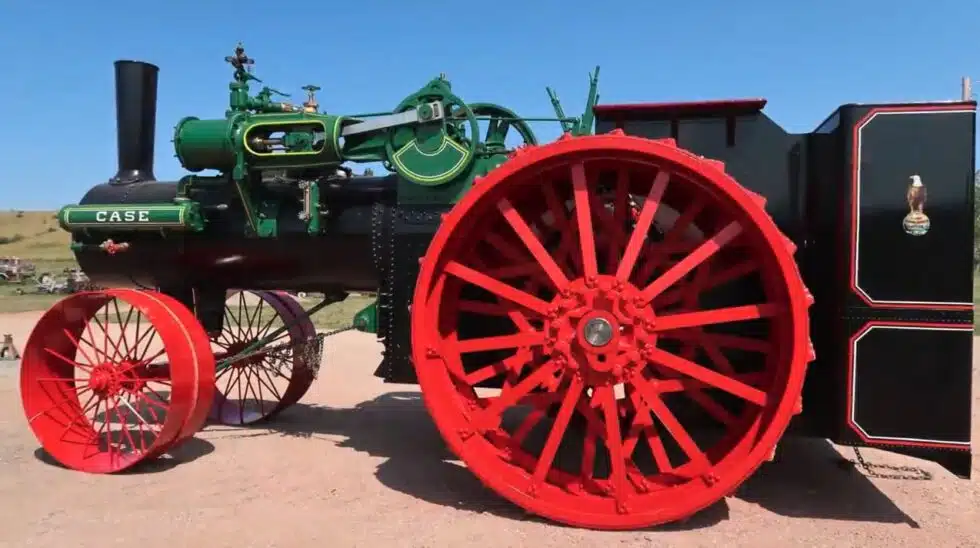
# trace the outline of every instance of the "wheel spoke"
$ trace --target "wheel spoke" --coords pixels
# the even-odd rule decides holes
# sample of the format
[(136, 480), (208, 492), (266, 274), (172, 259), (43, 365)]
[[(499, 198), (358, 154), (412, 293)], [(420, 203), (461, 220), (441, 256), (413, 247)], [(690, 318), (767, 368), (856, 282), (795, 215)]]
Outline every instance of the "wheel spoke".
[(541, 366), (522, 381), (510, 390), (503, 393), (498, 398), (494, 400), (484, 409), (479, 422), (485, 425), (489, 422), (498, 423), (504, 410), (515, 405), (524, 396), (528, 395), (532, 390), (548, 380), (554, 378), (557, 368), (553, 361), (549, 361)]
[(576, 404), (581, 396), (584, 388), (584, 383), (580, 377), (573, 377), (571, 383), (564, 396), (559, 410), (537, 462), (533, 474), (533, 480), (535, 484), (543, 482), (547, 473), (551, 468), (555, 456), (567, 429)]
[(641, 401), (654, 416), (662, 423), (681, 449), (699, 469), (710, 465), (707, 457), (698, 446), (695, 441), (670, 410), (659, 395), (649, 389), (649, 385), (643, 381), (633, 384), (640, 394)]
[(508, 200), (502, 200), (498, 205), (498, 209), (508, 223), (534, 258), (539, 264), (554, 285), (559, 288), (564, 287), (568, 282), (567, 278), (526, 222)]
[(657, 319), (655, 331), (666, 331), (718, 324), (753, 320), (774, 317), (784, 310), (784, 306), (768, 303), (762, 304), (741, 306), (691, 312), (685, 312), (661, 316)]
[(684, 358), (659, 349), (649, 349), (647, 357), (650, 361), (693, 378), (705, 384), (724, 391), (760, 406), (765, 406), (768, 399), (767, 393), (763, 391), (711, 370)]
[(611, 476), (613, 487), (613, 493), (616, 499), (621, 502), (626, 496), (627, 476), (626, 467), (626, 461), (622, 445), (623, 441), (620, 432), (620, 425), (617, 410), (617, 403), (615, 394), (611, 386), (596, 388), (596, 394), (603, 411), (606, 434), (606, 444), (610, 454)]
[[(709, 277), (700, 288), (701, 292), (721, 286), (751, 273), (757, 270), (757, 266), (754, 262), (748, 261), (743, 261), (735, 265), (720, 270)], [(683, 292), (676, 289), (662, 293), (655, 301), (658, 307), (664, 307), (672, 305), (684, 298)]]
[[(658, 470), (662, 474), (671, 472), (674, 468), (656, 426), (653, 421), (653, 415), (649, 408), (643, 401), (638, 390), (634, 386), (630, 393), (630, 400), (635, 410), (635, 415), (632, 426), (637, 430), (637, 434), (644, 437), (653, 457)], [(633, 439), (633, 443), (624, 449), (625, 455), (632, 455), (635, 449), (634, 445), (639, 440)]]
[(541, 345), (544, 341), (544, 334), (539, 332), (526, 332), (512, 335), (485, 337), (471, 339), (461, 340), (457, 342), (457, 351), (464, 354), (469, 353), (509, 349)]
[(738, 222), (732, 222), (720, 231), (713, 237), (703, 243), (690, 254), (672, 267), (644, 289), (642, 295), (643, 299), (648, 302), (652, 300), (679, 280), (716, 253), (740, 234), (743, 229)]
[(661, 200), (671, 177), (666, 171), (661, 170), (657, 175), (645, 200), (639, 217), (634, 228), (621, 261), (615, 275), (619, 279), (625, 282), (630, 279), (637, 259), (649, 232)]
[(586, 277), (594, 277), (598, 275), (598, 268), (590, 202), (589, 190), (587, 186), (587, 181), (584, 163), (574, 163), (571, 169), (577, 226), (579, 235), (580, 250), (583, 261), (584, 273)]
[(514, 288), (460, 263), (453, 261), (445, 266), (445, 272), (494, 294), (499, 297), (545, 316), (550, 304), (536, 297)]

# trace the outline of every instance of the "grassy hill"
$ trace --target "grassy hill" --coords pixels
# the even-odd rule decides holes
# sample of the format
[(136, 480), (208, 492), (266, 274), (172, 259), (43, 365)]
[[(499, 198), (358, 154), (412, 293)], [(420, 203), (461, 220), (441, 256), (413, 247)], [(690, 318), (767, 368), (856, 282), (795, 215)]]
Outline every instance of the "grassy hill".
[(70, 241), (69, 234), (59, 228), (55, 211), (9, 211), (0, 211), (0, 256), (16, 256), (34, 261), (74, 261), (68, 246)]
[[(50, 272), (58, 275), (67, 267), (73, 267), (76, 263), (69, 248), (70, 236), (58, 226), (55, 211), (25, 211), (8, 210), (0, 212), (0, 257), (13, 256), (33, 262), (36, 266), (38, 272)], [(29, 283), (25, 285), (15, 284), (0, 284), (0, 312), (16, 312), (45, 309), (58, 300), (59, 296), (32, 294), (34, 285)], [(24, 295), (16, 295), (18, 287), (28, 293)]]

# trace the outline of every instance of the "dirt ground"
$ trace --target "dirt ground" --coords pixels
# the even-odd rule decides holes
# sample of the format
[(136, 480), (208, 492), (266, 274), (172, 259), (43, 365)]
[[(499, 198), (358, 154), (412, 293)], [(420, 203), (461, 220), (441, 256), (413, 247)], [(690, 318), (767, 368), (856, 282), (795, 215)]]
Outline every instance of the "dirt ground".
[[(842, 455), (853, 458), (853, 453), (818, 440), (786, 440), (779, 461), (766, 465), (733, 496), (683, 523), (650, 531), (616, 533), (576, 530), (533, 519), (487, 490), (447, 453), (413, 386), (384, 385), (371, 375), (381, 351), (372, 336), (351, 332), (329, 339), (322, 375), (303, 401), (263, 428), (209, 427), (172, 456), (136, 473), (102, 477), (69, 471), (46, 462), (24, 419), (18, 391), (16, 361), (0, 363), (0, 547), (177, 546), (242, 547), (359, 546), (644, 546), (980, 546), (980, 480), (960, 481), (933, 464), (870, 450), (864, 452), (871, 462), (921, 465), (935, 475), (931, 481), (873, 480), (838, 465)], [(39, 313), (0, 315), (0, 333), (12, 333), (22, 345)], [(980, 431), (974, 420), (974, 440)]]

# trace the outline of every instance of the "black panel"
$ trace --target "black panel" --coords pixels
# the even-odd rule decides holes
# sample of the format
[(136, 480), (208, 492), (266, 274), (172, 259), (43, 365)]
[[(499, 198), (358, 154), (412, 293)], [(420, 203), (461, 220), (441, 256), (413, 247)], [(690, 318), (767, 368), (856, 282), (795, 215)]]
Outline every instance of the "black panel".
[[(762, 113), (729, 117), (688, 118), (662, 121), (624, 120), (623, 129), (625, 133), (654, 139), (669, 137), (675, 138), (679, 147), (699, 155), (724, 162), (726, 171), (744, 186), (766, 197), (768, 211), (782, 231), (799, 244), (799, 205), (796, 201), (797, 193), (793, 188), (798, 164), (792, 153), (800, 140), (800, 136), (787, 134), (780, 126)], [(607, 132), (615, 128), (611, 121), (598, 120), (597, 133)]]
[[(597, 133), (607, 132), (618, 126), (630, 133), (651, 138), (674, 137), (682, 148), (725, 162), (726, 170), (743, 185), (765, 196), (776, 224), (798, 244), (797, 258), (802, 274), (816, 301), (811, 310), (811, 335), (817, 359), (809, 365), (804, 390), (803, 413), (794, 420), (792, 433), (830, 438), (839, 443), (874, 446), (935, 461), (958, 475), (970, 474), (969, 445), (924, 445), (913, 438), (968, 442), (971, 413), (972, 346), (972, 237), (975, 104), (939, 104), (907, 105), (846, 105), (839, 108), (809, 135), (788, 135), (764, 114), (691, 118), (680, 116), (658, 122), (629, 116), (597, 121)], [(962, 331), (873, 331), (862, 346), (857, 420), (873, 437), (861, 436), (851, 420), (849, 338), (869, 322), (966, 326)], [(859, 299), (852, 287), (852, 189), (857, 165), (862, 171), (861, 281), (875, 299), (907, 303), (878, 306)], [(930, 219), (929, 229), (920, 235), (907, 234), (902, 223), (910, 208), (906, 197), (912, 175), (919, 175), (927, 190), (924, 212)], [(906, 114), (878, 114), (862, 133), (862, 158), (859, 163), (854, 129), (876, 111), (902, 111)], [(938, 301), (965, 305), (946, 307), (917, 304), (908, 301)], [(911, 114), (907, 112), (953, 110), (961, 113)], [(901, 438), (877, 441), (873, 436)]]
[[(856, 173), (859, 191), (858, 258), (857, 283), (874, 302), (972, 303), (972, 246), (973, 242), (971, 189), (973, 182), (973, 114), (963, 112), (913, 112), (871, 111), (856, 128), (859, 169)], [(923, 186), (916, 191), (925, 194), (924, 216), (909, 217), (910, 207), (907, 198), (912, 176), (918, 176)]]
[(874, 325), (863, 328), (856, 321), (853, 325), (857, 333), (853, 347), (853, 426), (863, 432), (866, 442), (876, 444), (913, 444), (917, 442), (953, 443), (970, 441), (972, 367), (962, 367), (971, 361), (973, 337), (972, 326), (915, 325)]
[(431, 206), (417, 205), (389, 206), (389, 213), (381, 216), (390, 219), (390, 245), (381, 258), (388, 257), (388, 265), (383, 272), (381, 288), (379, 292), (379, 336), (383, 336), (385, 349), (382, 362), (374, 374), (394, 383), (413, 383), (417, 381), (411, 357), (410, 307), (419, 269), (419, 261), (425, 254), (433, 236), (440, 224), (442, 214), (449, 209), (448, 205)]

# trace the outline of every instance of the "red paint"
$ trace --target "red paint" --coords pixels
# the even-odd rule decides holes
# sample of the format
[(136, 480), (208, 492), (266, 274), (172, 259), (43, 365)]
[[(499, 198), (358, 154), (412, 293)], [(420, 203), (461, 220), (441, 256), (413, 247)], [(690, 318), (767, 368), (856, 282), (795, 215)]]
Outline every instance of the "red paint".
[[(25, 345), (20, 380), (23, 407), (33, 433), (48, 454), (66, 467), (92, 473), (117, 472), (162, 455), (190, 437), (203, 425), (214, 393), (215, 364), (208, 337), (189, 309), (175, 299), (159, 292), (128, 289), (110, 289), (75, 294), (63, 299), (41, 317)], [(158, 414), (146, 428), (157, 435), (150, 440), (130, 429), (115, 430), (109, 423), (120, 425), (132, 418), (117, 396), (124, 393), (148, 395), (142, 391), (146, 383), (161, 378), (169, 380), (169, 400), (155, 403)], [(85, 379), (76, 379), (76, 369), (90, 370), (98, 368), (109, 375), (100, 383), (108, 398), (95, 398)], [(106, 331), (105, 321), (96, 320), (96, 314), (108, 305), (121, 329)], [(121, 433), (128, 450), (101, 442), (100, 436), (109, 430)], [(134, 326), (136, 319), (112, 306), (114, 299), (145, 315), (141, 328)], [(152, 325), (163, 350), (149, 358), (148, 328)], [(154, 367), (151, 379), (147, 363), (157, 364), (157, 358), (166, 360), (166, 367)], [(102, 427), (95, 427), (90, 414), (101, 415)], [(82, 336), (89, 342), (80, 346)], [(102, 337), (93, 331), (103, 329)]]
[[(532, 148), (492, 171), (451, 209), (434, 235), (420, 269), (411, 311), (412, 356), (425, 405), (448, 446), (488, 488), (532, 513), (573, 526), (606, 529), (634, 529), (686, 518), (731, 493), (770, 455), (797, 410), (810, 354), (807, 293), (785, 237), (755, 198), (715, 165), (676, 146), (673, 140), (656, 141), (612, 133), (563, 140)], [(648, 282), (647, 265), (664, 260), (655, 249), (644, 249), (630, 241), (641, 241), (661, 202), (683, 214), (710, 202), (712, 209), (687, 217), (701, 229), (731, 235), (734, 218), (744, 224), (744, 261), (756, 265), (763, 280), (779, 280), (766, 302), (719, 311), (663, 310), (669, 294)], [(748, 339), (773, 351), (758, 358), (768, 382), (755, 385), (728, 372), (723, 364), (707, 367), (692, 362), (693, 355), (670, 354), (655, 346), (656, 338), (682, 338), (682, 328), (725, 319), (766, 318), (777, 327), (767, 339)], [(526, 406), (555, 416), (557, 436), (563, 436), (570, 417), (577, 413), (587, 433), (583, 453), (594, 454), (599, 435), (616, 440), (609, 449), (610, 459), (622, 474), (598, 479), (576, 467), (560, 470), (551, 462), (559, 437), (549, 440), (542, 451), (522, 446), (518, 429), (496, 430), (501, 414), (536, 383), (543, 390), (527, 396)], [(741, 412), (717, 420), (729, 428), (722, 440), (698, 449), (660, 394), (685, 391), (717, 419), (712, 399), (680, 378), (691, 377), (750, 402)], [(461, 340), (459, 311), (466, 302), (462, 284), (476, 285), (498, 295), (499, 315), (508, 316), (519, 334), (541, 332), (542, 361), (526, 367), (531, 351), (502, 336)], [(642, 439), (643, 413), (654, 414), (665, 427), (658, 434), (672, 438), (688, 455), (667, 464), (659, 438), (651, 443), (657, 469), (633, 473), (628, 456)], [(675, 292), (688, 295), (682, 273), (694, 272), (692, 284), (709, 284), (715, 272), (697, 268), (726, 243), (724, 237), (709, 238), (657, 277), (676, 280)], [(595, 172), (605, 168), (619, 170), (614, 195), (646, 195), (633, 233), (620, 233), (618, 221), (631, 212), (628, 200), (616, 201), (613, 211), (591, 205), (597, 200)], [(590, 313), (603, 315), (612, 326), (629, 325), (618, 337), (616, 354), (592, 348), (578, 335)], [(521, 266), (536, 261), (541, 277), (514, 287), (483, 272)], [(463, 361), (465, 348), (515, 348), (498, 366)], [(476, 383), (498, 377), (506, 385), (499, 400), (477, 393)], [(631, 405), (642, 410), (636, 428), (620, 431), (619, 418)], [(529, 224), (554, 231), (556, 250), (545, 249)], [(594, 212), (587, 216), (567, 210), (561, 201), (573, 198)], [(592, 245), (601, 270), (596, 276), (589, 261), (575, 263)], [(703, 345), (709, 355), (718, 343), (689, 338), (684, 344)], [(665, 193), (656, 186), (659, 173), (671, 174)], [(654, 385), (645, 368), (654, 367), (665, 376)], [(665, 244), (684, 232), (677, 224), (664, 237)], [(542, 283), (554, 287), (553, 297), (534, 292)], [(617, 401), (611, 387), (622, 383), (625, 398)], [(595, 235), (581, 225), (609, 227)], [(716, 269), (738, 267), (723, 261)], [(582, 396), (583, 383), (594, 390)], [(554, 221), (535, 223), (547, 214)]]

